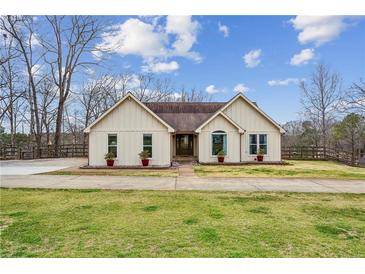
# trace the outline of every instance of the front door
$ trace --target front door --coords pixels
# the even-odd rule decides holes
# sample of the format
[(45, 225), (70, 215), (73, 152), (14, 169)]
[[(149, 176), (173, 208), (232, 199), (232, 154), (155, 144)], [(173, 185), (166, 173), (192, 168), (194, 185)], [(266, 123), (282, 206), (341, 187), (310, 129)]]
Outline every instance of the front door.
[(191, 134), (179, 134), (177, 135), (176, 136), (176, 155), (179, 156), (193, 156), (193, 135)]

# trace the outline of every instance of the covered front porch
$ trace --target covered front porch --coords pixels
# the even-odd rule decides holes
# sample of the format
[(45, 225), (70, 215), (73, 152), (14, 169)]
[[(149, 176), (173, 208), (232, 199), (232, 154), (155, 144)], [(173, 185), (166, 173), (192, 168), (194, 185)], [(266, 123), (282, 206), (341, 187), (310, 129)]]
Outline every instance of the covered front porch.
[(181, 132), (183, 133), (178, 133), (174, 134), (171, 136), (172, 140), (171, 143), (172, 161), (182, 162), (187, 161), (197, 161), (198, 159), (198, 134), (191, 132)]

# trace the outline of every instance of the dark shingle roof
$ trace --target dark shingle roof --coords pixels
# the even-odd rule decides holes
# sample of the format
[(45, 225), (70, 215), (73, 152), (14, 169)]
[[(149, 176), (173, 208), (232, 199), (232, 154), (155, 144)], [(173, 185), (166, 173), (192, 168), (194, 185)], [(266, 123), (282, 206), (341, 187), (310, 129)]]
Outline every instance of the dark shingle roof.
[(157, 103), (145, 103), (145, 105), (155, 113), (162, 119), (170, 125), (178, 132), (192, 132), (207, 120), (217, 111), (227, 103), (215, 102), (159, 102)]

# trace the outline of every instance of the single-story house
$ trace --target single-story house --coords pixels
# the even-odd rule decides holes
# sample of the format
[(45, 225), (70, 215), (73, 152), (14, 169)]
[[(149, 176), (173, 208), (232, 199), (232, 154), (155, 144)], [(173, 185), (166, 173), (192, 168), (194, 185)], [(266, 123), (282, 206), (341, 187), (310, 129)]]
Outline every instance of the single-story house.
[(283, 128), (259, 108), (256, 104), (240, 93), (227, 102), (223, 103), (217, 102), (153, 102), (143, 103), (130, 93), (128, 93), (83, 131), (89, 134), (89, 166), (105, 166), (104, 155), (108, 152), (113, 152), (116, 158), (115, 165), (122, 166), (136, 166), (141, 164), (138, 154), (146, 149), (150, 154), (150, 164), (154, 166), (170, 166), (173, 161), (182, 157), (189, 157), (203, 163), (212, 163), (217, 162), (217, 153), (223, 149), (225, 156), (225, 162), (232, 163), (238, 163), (255, 161), (259, 150), (264, 153), (264, 162), (281, 162), (281, 135), (285, 132)]

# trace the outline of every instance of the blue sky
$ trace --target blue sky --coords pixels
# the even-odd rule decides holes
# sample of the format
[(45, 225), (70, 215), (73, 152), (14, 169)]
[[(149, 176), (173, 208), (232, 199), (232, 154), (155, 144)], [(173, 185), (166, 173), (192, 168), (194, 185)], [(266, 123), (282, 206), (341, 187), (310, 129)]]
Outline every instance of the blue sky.
[(300, 91), (298, 87), (298, 80), (307, 79), (317, 63), (323, 62), (342, 75), (344, 88), (365, 76), (365, 21), (362, 17), (326, 16), (312, 17), (298, 16), (198, 16), (179, 18), (129, 16), (107, 17), (112, 27), (103, 37), (99, 45), (113, 48), (113, 54), (104, 67), (113, 73), (119, 73), (126, 70), (139, 71), (154, 71), (158, 76), (171, 78), (178, 86), (195, 87), (211, 93), (214, 101), (226, 101), (236, 94), (236, 90), (243, 90), (246, 96), (257, 103), (263, 110), (280, 123), (298, 118), (297, 114), (300, 110)]

